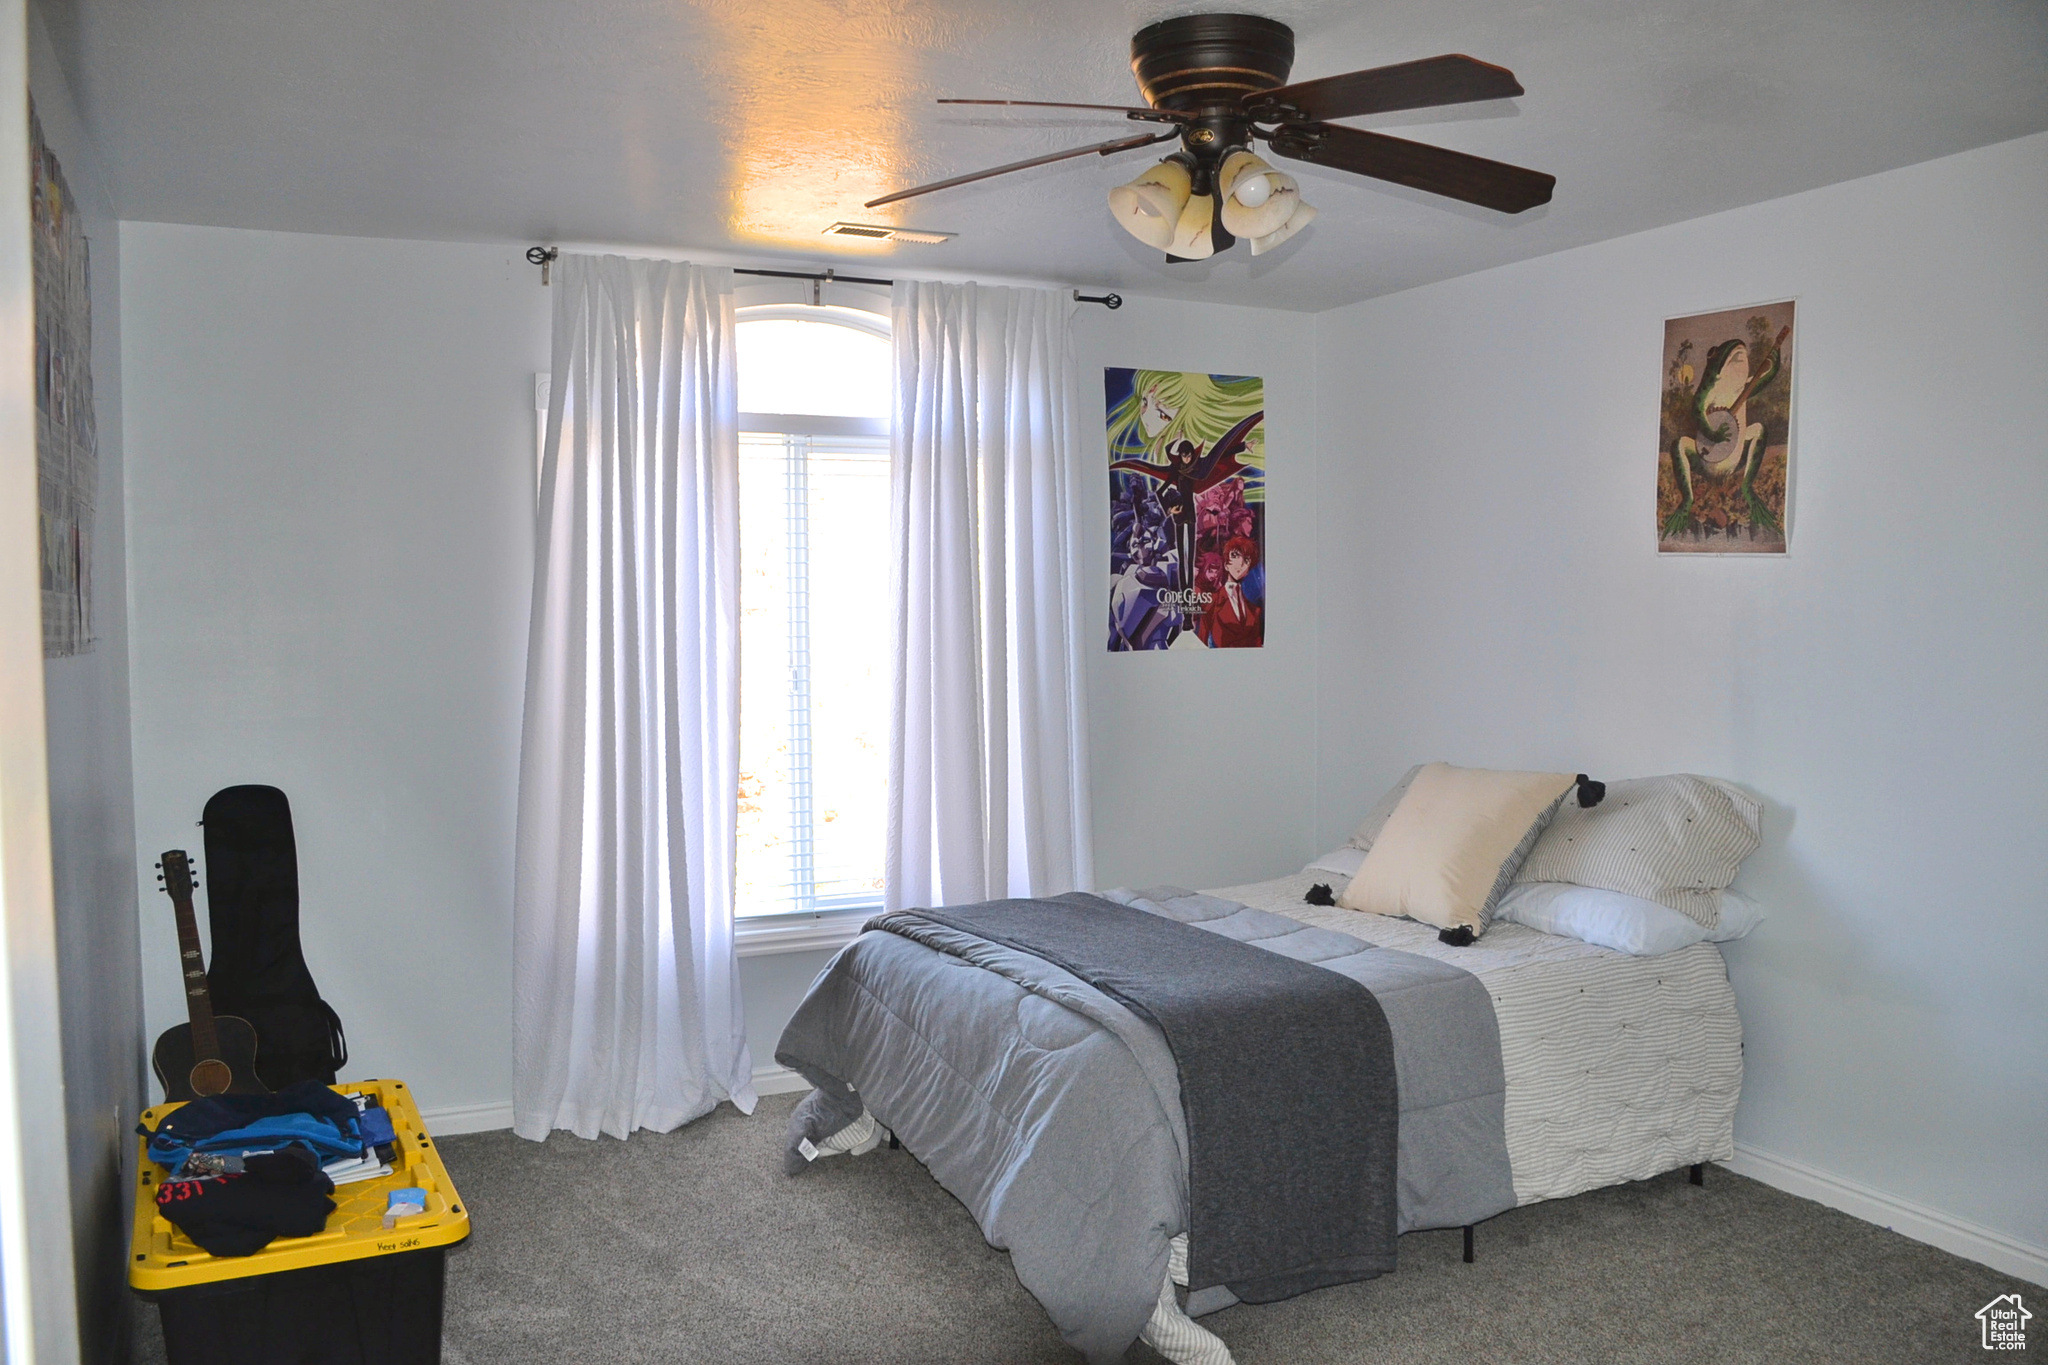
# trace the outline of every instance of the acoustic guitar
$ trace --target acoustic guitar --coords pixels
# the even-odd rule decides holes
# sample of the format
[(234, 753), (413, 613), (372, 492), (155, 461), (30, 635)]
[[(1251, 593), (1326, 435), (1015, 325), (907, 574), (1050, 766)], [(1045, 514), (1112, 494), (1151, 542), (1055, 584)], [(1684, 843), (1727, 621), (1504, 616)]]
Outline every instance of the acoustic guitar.
[(171, 850), (161, 854), (160, 879), (175, 908), (180, 949), (181, 973), (190, 1022), (166, 1030), (155, 1043), (151, 1065), (169, 1101), (185, 1101), (227, 1093), (267, 1093), (256, 1072), (257, 1036), (252, 1026), (243, 1018), (213, 1012), (193, 906), (189, 860), (185, 850)]

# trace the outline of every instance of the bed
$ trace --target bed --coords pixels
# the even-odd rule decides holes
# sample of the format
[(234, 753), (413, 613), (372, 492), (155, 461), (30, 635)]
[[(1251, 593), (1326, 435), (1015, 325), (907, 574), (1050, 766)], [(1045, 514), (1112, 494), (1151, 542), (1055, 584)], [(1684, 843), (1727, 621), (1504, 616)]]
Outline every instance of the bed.
[(1509, 923), (1496, 923), (1474, 944), (1459, 949), (1440, 943), (1433, 927), (1303, 903), (1309, 886), (1331, 880), (1328, 872), (1312, 870), (1294, 876), (1218, 890), (1213, 894), (1463, 967), (1487, 985), (1498, 1021), (1506, 1083), (1505, 1130), (1517, 1206), (1579, 1193), (1733, 1156), (1733, 1119), (1742, 1081), (1742, 1029), (1723, 959), (1715, 943), (1701, 943), (1660, 957), (1634, 957)]
[[(886, 1127), (972, 1212), (990, 1244), (1009, 1250), (1017, 1272), (1071, 1344), (1092, 1362), (1116, 1360), (1139, 1334), (1175, 1361), (1228, 1361), (1221, 1343), (1188, 1319), (1238, 1300), (1218, 1287), (1191, 1294), (1183, 1311), (1172, 1289), (1187, 1282), (1189, 1151), (1170, 1052), (1152, 1026), (1055, 964), (938, 925), (871, 927), (824, 970), (776, 1052), (819, 1087), (792, 1118), (790, 1170), (807, 1170), (819, 1155), (867, 1146)], [(1182, 895), (1195, 914), (1264, 927), (1229, 931), (1251, 944), (1348, 942), (1387, 951), (1340, 960), (1398, 962), (1458, 983), (1491, 1010), (1480, 1047), (1499, 1056), (1490, 1081), (1439, 1035), (1470, 1051), (1479, 1030), (1391, 1007), (1402, 1094), (1399, 1231), (1474, 1224), (1502, 1210), (1733, 1156), (1732, 1123), (1742, 1077), (1741, 1029), (1722, 957), (1712, 942), (1641, 958), (1500, 921), (1470, 946), (1450, 946), (1429, 926), (1305, 902), (1305, 894), (1332, 874), (1314, 867), (1288, 877)], [(1158, 913), (1175, 888), (1110, 894)], [(1410, 1100), (1433, 1087), (1439, 1107), (1422, 1113)]]

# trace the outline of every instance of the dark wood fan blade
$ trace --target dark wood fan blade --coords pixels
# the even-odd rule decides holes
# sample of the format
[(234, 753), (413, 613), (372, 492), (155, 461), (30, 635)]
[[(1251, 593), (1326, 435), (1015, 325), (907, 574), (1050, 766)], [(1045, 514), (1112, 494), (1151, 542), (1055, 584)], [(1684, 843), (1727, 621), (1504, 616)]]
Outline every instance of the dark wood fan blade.
[(1106, 156), (1163, 141), (1178, 139), (1179, 133), (1171, 131), (1157, 134), (1149, 133), (1036, 157), (907, 189), (866, 202), (864, 207), (871, 208), (989, 178), (1062, 160), (1093, 154)]
[(1388, 181), (1508, 213), (1518, 213), (1550, 201), (1556, 181), (1554, 176), (1444, 148), (1334, 124), (1314, 123), (1284, 125), (1267, 139), (1277, 155)]
[(1183, 112), (1146, 107), (1042, 101), (989, 99), (965, 99), (947, 98), (935, 101), (944, 105), (975, 105), (1088, 110), (1120, 113), (1133, 120), (1144, 121), (1183, 123), (1192, 121), (1194, 116)]
[(1259, 121), (1292, 122), (1332, 119), (1517, 96), (1526, 93), (1510, 70), (1459, 54), (1445, 55), (1339, 75), (1249, 94), (1242, 100), (1247, 113)]

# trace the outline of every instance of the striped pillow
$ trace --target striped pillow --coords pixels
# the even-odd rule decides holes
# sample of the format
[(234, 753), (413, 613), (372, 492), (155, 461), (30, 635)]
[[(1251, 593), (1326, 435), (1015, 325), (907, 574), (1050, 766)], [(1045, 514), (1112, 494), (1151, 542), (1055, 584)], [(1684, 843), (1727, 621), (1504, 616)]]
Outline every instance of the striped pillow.
[(1424, 765), (1416, 764), (1370, 809), (1354, 834), (1348, 841), (1350, 847), (1369, 852), (1393, 812), (1398, 806)]
[(1566, 802), (1519, 869), (1517, 882), (1565, 882), (1640, 896), (1681, 912), (1710, 930), (1717, 927), (1721, 893), (1733, 880), (1743, 859), (1759, 845), (1759, 803), (1745, 793), (1707, 778), (1682, 774), (1609, 782), (1604, 801), (1590, 810)]

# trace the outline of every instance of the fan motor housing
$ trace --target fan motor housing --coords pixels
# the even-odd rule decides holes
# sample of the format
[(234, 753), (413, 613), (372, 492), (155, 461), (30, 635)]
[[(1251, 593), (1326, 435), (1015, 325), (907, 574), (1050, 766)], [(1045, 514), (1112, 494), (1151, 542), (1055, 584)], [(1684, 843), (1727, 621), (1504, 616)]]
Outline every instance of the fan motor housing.
[(1144, 99), (1153, 107), (1190, 113), (1238, 107), (1242, 96), (1286, 85), (1295, 53), (1294, 34), (1289, 26), (1260, 16), (1240, 14), (1200, 14), (1166, 19), (1140, 30), (1132, 39), (1132, 67)]

